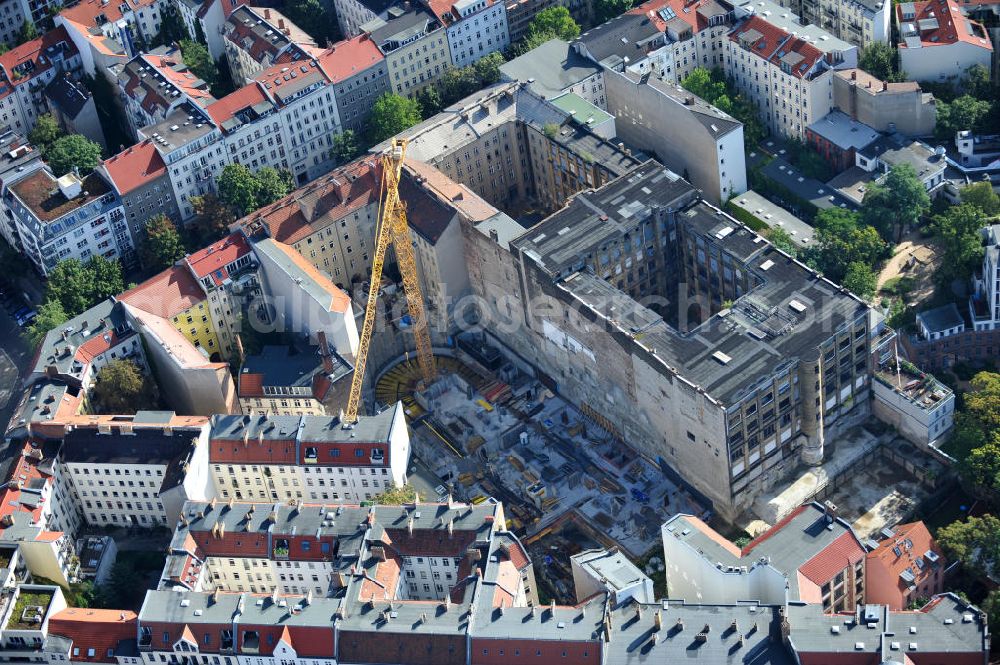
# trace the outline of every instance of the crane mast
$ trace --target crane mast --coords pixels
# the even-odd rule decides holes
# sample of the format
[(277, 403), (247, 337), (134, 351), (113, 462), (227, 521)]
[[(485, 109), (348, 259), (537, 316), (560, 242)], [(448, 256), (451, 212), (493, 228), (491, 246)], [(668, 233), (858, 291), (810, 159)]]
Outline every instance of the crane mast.
[(422, 382), (427, 383), (434, 379), (436, 371), (429, 331), (404, 204), (400, 198), (398, 189), (407, 143), (406, 139), (394, 139), (391, 148), (385, 151), (381, 157), (380, 209), (377, 220), (376, 241), (366, 309), (348, 403), (344, 418), (345, 423), (357, 423), (368, 352), (377, 314), (377, 300), (387, 247), (391, 243), (395, 250), (398, 266), (402, 277), (411, 324), (414, 334), (417, 360)]

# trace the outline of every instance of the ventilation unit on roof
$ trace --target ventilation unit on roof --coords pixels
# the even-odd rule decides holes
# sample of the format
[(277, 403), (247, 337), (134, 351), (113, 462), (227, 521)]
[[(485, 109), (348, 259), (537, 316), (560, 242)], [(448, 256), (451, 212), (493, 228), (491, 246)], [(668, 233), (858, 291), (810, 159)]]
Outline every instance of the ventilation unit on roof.
[(806, 306), (798, 300), (793, 299), (789, 303), (789, 307), (794, 311), (801, 314), (806, 310)]
[(769, 259), (760, 265), (761, 270), (766, 271), (771, 268), (774, 264), (774, 262), (773, 261)]
[(721, 351), (717, 351), (712, 354), (712, 356), (714, 359), (723, 365), (728, 364), (732, 359), (731, 357)]

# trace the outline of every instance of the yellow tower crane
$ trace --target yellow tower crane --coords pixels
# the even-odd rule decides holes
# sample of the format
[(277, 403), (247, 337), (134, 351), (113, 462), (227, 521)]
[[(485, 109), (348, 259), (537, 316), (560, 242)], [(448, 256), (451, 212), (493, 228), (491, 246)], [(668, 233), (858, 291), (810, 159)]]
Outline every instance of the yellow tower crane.
[(407, 143), (406, 139), (394, 139), (391, 148), (385, 151), (381, 158), (380, 208), (377, 220), (376, 243), (366, 310), (344, 423), (357, 423), (368, 352), (377, 314), (376, 305), (387, 247), (392, 243), (403, 280), (405, 294), (415, 340), (417, 360), (423, 383), (429, 383), (435, 377), (436, 371), (430, 336), (404, 204), (400, 198), (398, 189)]

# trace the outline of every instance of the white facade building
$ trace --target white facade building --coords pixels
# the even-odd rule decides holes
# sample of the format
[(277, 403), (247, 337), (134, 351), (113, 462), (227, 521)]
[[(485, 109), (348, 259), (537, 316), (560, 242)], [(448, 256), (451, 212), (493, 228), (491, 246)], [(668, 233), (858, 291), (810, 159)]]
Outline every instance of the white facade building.
[(509, 44), (509, 34), (505, 3), (498, 0), (459, 0), (450, 5), (434, 2), (428, 3), (446, 28), (448, 42), (453, 64), (456, 68), (461, 68), (472, 64), (484, 56), (505, 49)]
[(964, 16), (958, 4), (949, 0), (943, 2), (935, 1), (899, 3), (896, 9), (901, 42), (898, 46), (900, 70), (905, 72), (910, 80), (935, 82), (948, 81), (957, 83), (968, 68), (974, 65), (981, 65), (992, 72), (993, 47), (989, 35), (983, 25)]
[(353, 427), (347, 428), (334, 416), (217, 416), (212, 419), (210, 462), (213, 481), (218, 495), (222, 500), (286, 502), (292, 500), (312, 502), (357, 503), (371, 500), (380, 493), (405, 484), (410, 452), (409, 436), (401, 405), (397, 404), (374, 416), (361, 418)]

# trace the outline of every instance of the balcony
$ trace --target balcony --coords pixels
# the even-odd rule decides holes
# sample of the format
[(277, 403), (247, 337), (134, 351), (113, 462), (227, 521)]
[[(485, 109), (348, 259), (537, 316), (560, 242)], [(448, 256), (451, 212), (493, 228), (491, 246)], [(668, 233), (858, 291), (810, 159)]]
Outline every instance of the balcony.
[(875, 379), (921, 409), (932, 410), (951, 395), (951, 390), (946, 386), (942, 384), (931, 375), (920, 371), (917, 367), (905, 360), (892, 358), (877, 369), (875, 373)]

